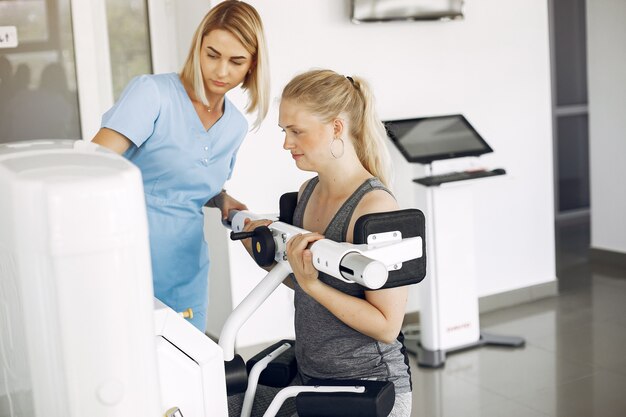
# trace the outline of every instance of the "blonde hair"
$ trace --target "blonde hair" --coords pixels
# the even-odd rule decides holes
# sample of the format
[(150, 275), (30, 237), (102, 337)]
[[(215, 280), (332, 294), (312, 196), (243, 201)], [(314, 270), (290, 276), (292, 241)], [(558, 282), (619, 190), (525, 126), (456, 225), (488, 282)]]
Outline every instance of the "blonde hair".
[(248, 93), (248, 101), (245, 110), (248, 114), (256, 111), (257, 115), (252, 129), (258, 128), (268, 112), (270, 91), (268, 58), (262, 22), (258, 12), (250, 5), (244, 2), (236, 0), (227, 0), (218, 4), (207, 13), (198, 27), (193, 37), (187, 58), (180, 75), (183, 81), (191, 86), (196, 96), (204, 105), (209, 106), (208, 100), (205, 93), (205, 89), (200, 62), (201, 47), (203, 38), (211, 31), (217, 29), (225, 30), (237, 38), (252, 57), (253, 63), (250, 73), (245, 77), (242, 86)]
[(292, 100), (298, 104), (303, 106), (321, 119), (325, 123), (330, 123), (333, 119), (344, 115), (349, 119), (350, 131), (358, 158), (366, 170), (381, 180), (389, 188), (391, 180), (390, 155), (385, 143), (387, 135), (384, 125), (378, 117), (375, 108), (374, 97), (367, 82), (361, 78), (356, 76), (346, 77), (329, 70), (312, 70), (299, 75), (294, 78), (287, 84), (282, 93), (282, 99)]

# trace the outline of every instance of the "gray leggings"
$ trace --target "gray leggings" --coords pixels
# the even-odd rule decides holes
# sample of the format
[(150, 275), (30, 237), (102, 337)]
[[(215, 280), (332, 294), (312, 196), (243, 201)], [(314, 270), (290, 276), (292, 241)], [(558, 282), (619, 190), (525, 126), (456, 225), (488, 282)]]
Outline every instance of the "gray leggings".
[[(262, 417), (275, 396), (282, 388), (276, 388), (259, 385), (255, 397), (251, 417)], [(388, 417), (410, 417), (412, 405), (412, 392), (396, 394), (394, 406)], [(241, 408), (243, 404), (244, 393), (228, 397), (229, 417), (239, 417), (241, 414)], [(295, 398), (289, 398), (283, 404), (276, 417), (297, 417), (295, 402)], [(289, 385), (304, 385), (299, 373)]]
[(394, 406), (388, 417), (410, 417), (411, 413), (412, 405), (412, 392), (396, 394), (395, 399)]

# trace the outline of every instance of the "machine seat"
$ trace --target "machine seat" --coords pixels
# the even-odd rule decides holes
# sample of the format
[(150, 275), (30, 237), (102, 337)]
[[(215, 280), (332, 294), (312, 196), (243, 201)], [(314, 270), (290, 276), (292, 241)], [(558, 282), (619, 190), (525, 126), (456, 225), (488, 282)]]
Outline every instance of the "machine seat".
[[(347, 380), (326, 380), (314, 379), (309, 381), (307, 385), (314, 386), (365, 386), (365, 393), (332, 392), (328, 393), (299, 393), (296, 398), (296, 405), (299, 417), (383, 417), (388, 415), (393, 407), (395, 400), (395, 389), (393, 383), (385, 381)], [(295, 340), (281, 340), (281, 341), (261, 351), (247, 362), (246, 366), (249, 372), (255, 364), (284, 343), (290, 343), (292, 347), (272, 361), (262, 372), (258, 382), (263, 385), (279, 388), (288, 386), (297, 373), (297, 365), (295, 355)]]
[(395, 400), (395, 389), (392, 382), (384, 381), (349, 380), (310, 380), (307, 385), (318, 386), (365, 386), (365, 393), (357, 393), (340, 392), (332, 393), (300, 393), (296, 398), (297, 413), (301, 417), (387, 417), (392, 410)]
[(292, 347), (283, 353), (271, 362), (268, 365), (262, 372), (259, 379), (259, 384), (277, 388), (282, 388), (288, 386), (297, 373), (297, 364), (295, 356), (295, 340), (282, 340), (260, 352), (246, 362), (246, 366), (248, 374), (256, 363), (262, 359), (284, 343), (289, 343)]

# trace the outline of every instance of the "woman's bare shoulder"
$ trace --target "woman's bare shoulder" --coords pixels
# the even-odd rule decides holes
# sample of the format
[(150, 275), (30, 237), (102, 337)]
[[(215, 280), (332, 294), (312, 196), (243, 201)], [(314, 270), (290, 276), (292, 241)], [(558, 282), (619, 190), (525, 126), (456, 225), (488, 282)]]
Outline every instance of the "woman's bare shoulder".
[(360, 216), (365, 214), (390, 211), (398, 210), (399, 207), (395, 197), (385, 190), (379, 189), (368, 192), (368, 193), (363, 196), (355, 211), (355, 215)]

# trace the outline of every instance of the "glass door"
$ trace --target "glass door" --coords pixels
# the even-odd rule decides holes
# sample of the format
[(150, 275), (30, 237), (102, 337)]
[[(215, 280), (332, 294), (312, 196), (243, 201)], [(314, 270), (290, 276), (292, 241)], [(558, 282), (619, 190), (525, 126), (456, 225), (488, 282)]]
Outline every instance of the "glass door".
[(133, 76), (152, 72), (151, 49), (149, 35), (147, 0), (99, 0), (87, 2), (83, 0), (0, 0), (0, 143), (37, 139), (91, 139), (98, 129), (101, 116)]
[(111, 75), (113, 86), (113, 98), (117, 99), (127, 84), (134, 76), (152, 73), (152, 68), (147, 7), (146, 0), (106, 0), (106, 6), (108, 37), (110, 52)]
[(16, 37), (15, 42), (0, 44), (0, 143), (33, 139), (78, 139), (80, 135), (80, 123), (71, 21), (69, 7), (70, 0), (0, 0), (0, 33), (8, 33)]

